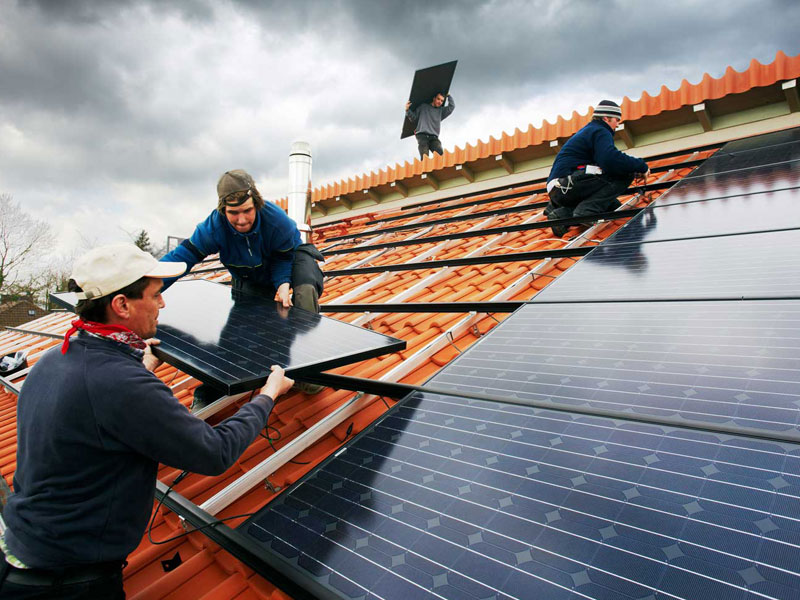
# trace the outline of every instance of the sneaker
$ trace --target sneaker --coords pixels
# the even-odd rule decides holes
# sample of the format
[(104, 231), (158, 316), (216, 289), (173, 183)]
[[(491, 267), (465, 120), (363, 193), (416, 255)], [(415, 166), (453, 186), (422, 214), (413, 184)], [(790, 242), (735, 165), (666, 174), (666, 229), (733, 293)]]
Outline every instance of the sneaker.
[(201, 384), (194, 390), (192, 406), (190, 410), (194, 413), (210, 405), (225, 396), (223, 392), (205, 384)]

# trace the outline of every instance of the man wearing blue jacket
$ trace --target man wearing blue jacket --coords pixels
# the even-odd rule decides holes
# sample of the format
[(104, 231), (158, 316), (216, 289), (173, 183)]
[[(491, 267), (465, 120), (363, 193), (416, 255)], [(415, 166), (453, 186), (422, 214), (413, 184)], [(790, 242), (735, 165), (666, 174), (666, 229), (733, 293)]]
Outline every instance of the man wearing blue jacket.
[[(323, 275), (316, 261), (325, 259), (312, 244), (302, 244), (296, 224), (275, 204), (265, 202), (259, 193), (251, 176), (245, 170), (231, 170), (222, 175), (217, 183), (218, 207), (202, 222), (197, 225), (193, 234), (160, 260), (167, 262), (186, 262), (187, 271), (208, 256), (218, 253), (220, 260), (232, 276), (233, 289), (274, 299), (286, 307), (295, 306), (319, 314), (319, 297), (323, 291)], [(220, 397), (221, 393), (206, 386), (199, 386), (195, 392), (196, 406), (201, 407)], [(324, 387), (303, 383), (297, 386), (303, 392), (314, 395)], [(168, 288), (177, 278), (165, 279), (164, 289)]]
[[(556, 157), (547, 181), (547, 189), (550, 201), (544, 212), (549, 220), (592, 215), (616, 210), (621, 204), (616, 198), (628, 189), (636, 174), (646, 175), (649, 171), (646, 162), (619, 151), (614, 145), (613, 134), (622, 119), (621, 107), (612, 101), (603, 99), (594, 109), (592, 120), (568, 140)], [(555, 236), (563, 237), (570, 225), (556, 225), (551, 228)]]
[(206, 475), (217, 475), (226, 471), (264, 429), (276, 399), (294, 383), (276, 366), (262, 389), (232, 416), (214, 427), (193, 416), (173, 395), (168, 386), (152, 373), (161, 362), (149, 350), (164, 301), (161, 297), (162, 279), (185, 271), (185, 264), (159, 262), (130, 243), (95, 248), (74, 264), (70, 289), (78, 295), (77, 314), (61, 346), (47, 351), (32, 368), (19, 395), (17, 414), (17, 464), (13, 492), (2, 514), (8, 528), (0, 540), (0, 599), (49, 598), (64, 600), (124, 599), (122, 568), (127, 555), (139, 545), (152, 511), (159, 463)]

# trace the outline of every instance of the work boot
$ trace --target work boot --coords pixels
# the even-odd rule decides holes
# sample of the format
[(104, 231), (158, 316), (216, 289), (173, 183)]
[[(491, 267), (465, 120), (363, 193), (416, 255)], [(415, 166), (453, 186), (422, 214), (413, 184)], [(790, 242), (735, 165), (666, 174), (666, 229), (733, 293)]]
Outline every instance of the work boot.
[[(570, 208), (564, 207), (559, 207), (551, 210), (548, 216), (548, 220), (555, 220), (569, 218), (573, 216), (573, 212)], [(552, 225), (551, 228), (554, 236), (561, 238), (567, 231), (571, 225), (565, 225), (562, 224), (558, 225)]]
[(307, 395), (314, 395), (322, 391), (326, 387), (322, 385), (304, 382), (296, 382), (293, 388)]
[(201, 384), (194, 390), (193, 399), (190, 411), (195, 413), (204, 408), (205, 408), (226, 395), (225, 393), (206, 384)]

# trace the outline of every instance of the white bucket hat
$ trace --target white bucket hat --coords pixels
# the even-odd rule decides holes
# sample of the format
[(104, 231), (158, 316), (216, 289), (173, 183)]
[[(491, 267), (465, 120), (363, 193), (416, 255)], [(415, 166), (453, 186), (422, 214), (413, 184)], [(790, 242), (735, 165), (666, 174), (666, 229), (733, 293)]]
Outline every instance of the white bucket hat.
[(76, 293), (77, 300), (93, 299), (105, 296), (124, 288), (142, 277), (167, 278), (180, 276), (186, 271), (187, 265), (182, 262), (159, 262), (151, 255), (141, 250), (133, 244), (113, 244), (93, 249), (75, 262), (71, 276), (84, 292)]

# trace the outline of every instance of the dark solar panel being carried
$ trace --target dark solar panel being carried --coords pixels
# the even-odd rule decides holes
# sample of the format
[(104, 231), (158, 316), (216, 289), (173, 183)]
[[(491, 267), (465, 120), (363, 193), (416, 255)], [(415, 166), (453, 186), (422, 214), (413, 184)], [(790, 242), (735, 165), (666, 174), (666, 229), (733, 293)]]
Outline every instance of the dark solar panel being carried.
[(278, 310), (276, 302), (261, 297), (234, 293), (229, 286), (198, 280), (176, 283), (165, 292), (166, 308), (161, 311), (157, 336), (162, 340), (161, 350), (169, 357), (169, 362), (201, 380), (234, 393), (254, 389), (265, 381), (271, 365), (276, 364), (286, 368), (288, 376), (298, 376), (304, 371), (319, 371), (404, 349), (406, 342), (299, 309), (291, 308), (285, 315)]
[(636, 243), (770, 231), (796, 228), (800, 228), (800, 187), (767, 194), (749, 195), (662, 206), (648, 206), (603, 244)]
[(800, 298), (800, 255), (793, 250), (800, 247), (800, 230), (648, 243), (600, 245), (535, 297), (532, 302), (620, 301), (643, 300), (793, 298)]
[(798, 516), (800, 446), (555, 412), (510, 404), (415, 393), (239, 528), (262, 546), (264, 559), (296, 578), (318, 598), (376, 599), (604, 599), (659, 598), (680, 599), (797, 599), (800, 588), (800, 520)]
[[(203, 280), (177, 282), (164, 292), (166, 307), (160, 311), (157, 335), (162, 344), (153, 348), (158, 357), (188, 374), (229, 394), (252, 390), (264, 383), (273, 364), (283, 366), (290, 377), (301, 377), (304, 371), (316, 372), (404, 349), (406, 342), (297, 308), (279, 310), (273, 300), (232, 291), (231, 287)], [(62, 306), (74, 308), (75, 302), (73, 294), (52, 295)]]
[(668, 422), (737, 428), (800, 437), (800, 301), (749, 301), (739, 302), (598, 303), (526, 305), (438, 373), (425, 386), (458, 394), (480, 394), (514, 401), (530, 401), (609, 411), (625, 414), (657, 417)]

